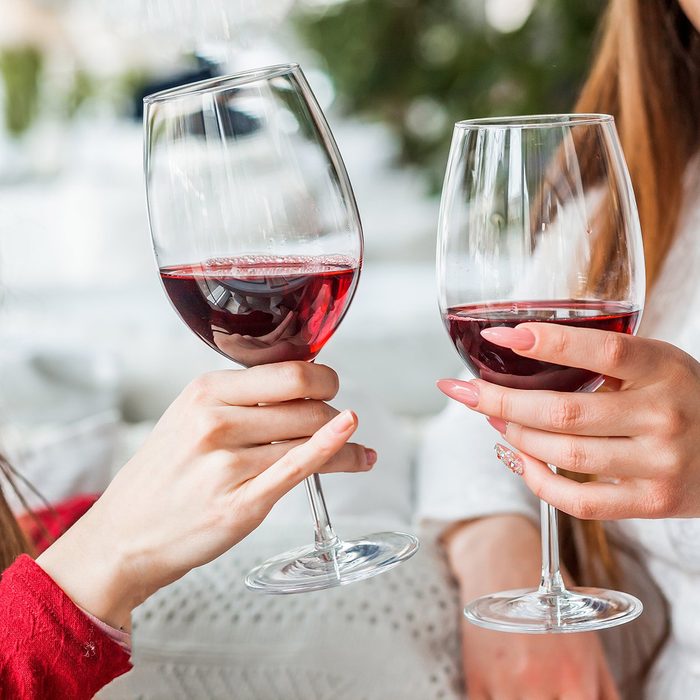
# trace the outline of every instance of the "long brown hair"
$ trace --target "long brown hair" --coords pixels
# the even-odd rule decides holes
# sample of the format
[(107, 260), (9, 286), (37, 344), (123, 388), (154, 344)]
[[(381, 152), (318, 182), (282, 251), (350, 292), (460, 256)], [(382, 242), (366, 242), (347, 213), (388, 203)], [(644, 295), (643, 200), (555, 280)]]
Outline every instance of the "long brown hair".
[(700, 129), (700, 35), (684, 13), (677, 0), (611, 0), (603, 20), (596, 57), (575, 107), (576, 112), (599, 112), (611, 114), (615, 117), (637, 200), (643, 234), (648, 288), (652, 288), (675, 235), (682, 198), (683, 174), (690, 159), (698, 149)]
[[(0, 485), (0, 573), (9, 566), (19, 554), (26, 552), (30, 553), (31, 549), (19, 525), (12, 512)], [(0, 473), (6, 482), (16, 491), (15, 483), (13, 479), (13, 471), (4, 457), (0, 454)]]
[[(602, 25), (596, 56), (575, 108), (576, 112), (611, 113), (615, 118), (637, 200), (643, 234), (648, 290), (652, 290), (675, 235), (683, 196), (683, 174), (700, 143), (700, 35), (685, 14), (677, 0), (610, 0)], [(586, 577), (604, 572), (609, 579), (616, 579), (616, 571), (601, 522), (582, 523), (581, 532), (587, 565), (583, 567)]]

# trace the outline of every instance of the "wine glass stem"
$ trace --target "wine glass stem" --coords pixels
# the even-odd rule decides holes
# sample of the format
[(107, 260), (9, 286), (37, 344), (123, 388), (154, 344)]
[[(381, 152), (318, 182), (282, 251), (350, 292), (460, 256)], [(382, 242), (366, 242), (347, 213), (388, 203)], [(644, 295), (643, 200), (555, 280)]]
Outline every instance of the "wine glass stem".
[(319, 474), (315, 474), (305, 480), (305, 484), (314, 522), (315, 540), (315, 545), (317, 550), (332, 550), (338, 547), (340, 542), (332, 527), (321, 486)]
[[(558, 528), (558, 510), (544, 501), (541, 501), (542, 568), (541, 579), (539, 587), (539, 593), (556, 595), (562, 593), (566, 590), (560, 571)], [(552, 470), (556, 473), (556, 467), (549, 465)]]

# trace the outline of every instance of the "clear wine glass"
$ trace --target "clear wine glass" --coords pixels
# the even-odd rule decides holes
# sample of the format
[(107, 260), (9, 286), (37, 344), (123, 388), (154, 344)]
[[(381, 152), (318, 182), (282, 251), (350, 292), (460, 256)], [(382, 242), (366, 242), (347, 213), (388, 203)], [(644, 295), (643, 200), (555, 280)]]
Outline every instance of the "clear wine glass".
[[(165, 292), (183, 321), (210, 347), (243, 366), (250, 366), (288, 360), (313, 360), (341, 322), (354, 294), (362, 262), (363, 240), (360, 220), (351, 186), (335, 141), (299, 65), (273, 66), (192, 84), (151, 95), (145, 99), (145, 169), (150, 228), (156, 257)], [(245, 581), (249, 588), (277, 594), (304, 592), (350, 583), (381, 573), (413, 555), (419, 546), (415, 536), (398, 532), (385, 532), (346, 542), (339, 539), (331, 526), (318, 475), (305, 480), (314, 520), (315, 544), (276, 556), (250, 572)]]
[[(512, 388), (564, 391), (594, 391), (604, 379), (591, 371), (527, 359), (485, 340), (480, 333), (484, 328), (538, 321), (628, 333), (637, 332), (646, 292), (640, 227), (634, 196), (612, 116), (575, 114), (482, 119), (459, 122), (455, 127), (441, 203), (437, 257), (440, 309), (448, 332), (463, 361), (476, 377)], [(628, 622), (641, 614), (641, 602), (627, 593), (593, 588), (566, 588), (560, 574), (556, 508), (541, 502), (541, 517), (543, 566), (538, 589), (508, 591), (485, 596), (468, 604), (464, 613), (471, 622), (492, 629), (517, 632), (575, 632), (600, 629)]]

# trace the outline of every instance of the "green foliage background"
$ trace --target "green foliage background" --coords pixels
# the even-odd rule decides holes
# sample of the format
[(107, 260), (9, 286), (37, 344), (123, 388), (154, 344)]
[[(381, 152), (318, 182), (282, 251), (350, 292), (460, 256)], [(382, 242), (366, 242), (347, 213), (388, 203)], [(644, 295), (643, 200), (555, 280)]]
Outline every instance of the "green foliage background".
[[(294, 22), (305, 43), (317, 52), (331, 76), (347, 113), (377, 118), (388, 124), (400, 138), (402, 160), (425, 168), (434, 186), (439, 185), (454, 121), (465, 118), (497, 115), (558, 112), (570, 110), (590, 60), (595, 31), (605, 0), (538, 0), (527, 22), (514, 33), (499, 33), (485, 22), (483, 0), (343, 0), (322, 9), (298, 9)], [(433, 103), (440, 116), (424, 134), (406, 119), (416, 100), (422, 101), (424, 113)]]
[(16, 137), (26, 131), (33, 120), (38, 109), (39, 95), (39, 81), (43, 62), (43, 58), (38, 49), (30, 46), (21, 46), (6, 49), (0, 52), (0, 81), (3, 85), (5, 94), (4, 105), (4, 126), (11, 135)]

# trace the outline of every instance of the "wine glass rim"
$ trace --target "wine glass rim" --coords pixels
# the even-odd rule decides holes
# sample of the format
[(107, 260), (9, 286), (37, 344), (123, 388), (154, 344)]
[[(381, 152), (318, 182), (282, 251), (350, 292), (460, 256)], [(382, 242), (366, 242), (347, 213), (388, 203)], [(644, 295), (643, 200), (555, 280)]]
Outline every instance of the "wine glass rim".
[(454, 128), (465, 129), (478, 129), (491, 128), (495, 129), (516, 128), (543, 128), (561, 126), (572, 126), (602, 124), (614, 122), (614, 117), (608, 114), (598, 113), (563, 113), (557, 114), (520, 115), (512, 116), (478, 118), (458, 121)]
[(207, 79), (163, 90), (146, 96), (143, 100), (146, 104), (195, 95), (207, 92), (216, 92), (237, 87), (262, 80), (269, 80), (301, 69), (298, 63), (284, 63), (249, 69), (231, 74)]

